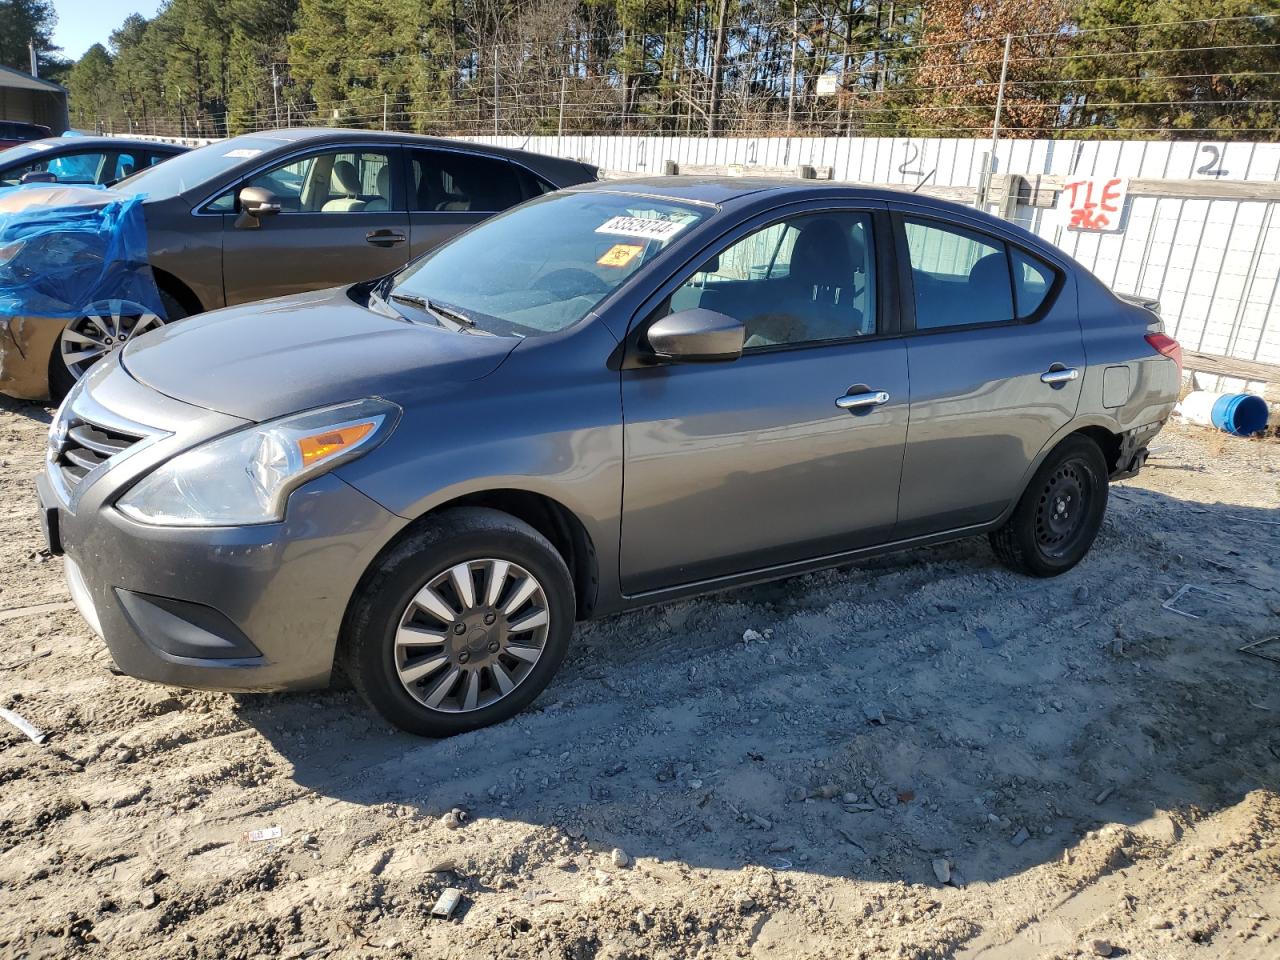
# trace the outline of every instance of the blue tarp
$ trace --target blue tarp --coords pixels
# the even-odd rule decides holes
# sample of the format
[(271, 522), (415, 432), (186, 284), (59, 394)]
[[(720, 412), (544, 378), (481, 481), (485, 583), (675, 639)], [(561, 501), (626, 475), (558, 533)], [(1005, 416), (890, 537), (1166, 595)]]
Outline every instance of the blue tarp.
[(166, 318), (148, 260), (146, 229), (141, 203), (143, 198), (96, 187), (29, 184), (0, 190), (0, 316), (43, 316), (69, 319), (83, 315), (91, 304), (113, 300), (129, 301), (162, 318)]

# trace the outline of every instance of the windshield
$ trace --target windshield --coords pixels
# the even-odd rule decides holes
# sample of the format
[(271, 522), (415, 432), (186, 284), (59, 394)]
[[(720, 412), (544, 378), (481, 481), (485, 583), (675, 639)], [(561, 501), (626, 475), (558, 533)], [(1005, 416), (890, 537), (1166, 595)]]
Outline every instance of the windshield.
[(115, 184), (113, 189), (130, 194), (144, 193), (153, 198), (168, 198), (199, 186), (255, 158), (263, 152), (280, 147), (280, 141), (259, 137), (245, 136), (211, 144), (179, 155), (142, 171)]
[(553, 194), (530, 202), (478, 226), (414, 264), (397, 276), (390, 297), (400, 305), (417, 300), (461, 314), (482, 331), (503, 335), (535, 336), (562, 331), (588, 314), (601, 301), (679, 235), (708, 216), (715, 208), (601, 191)]

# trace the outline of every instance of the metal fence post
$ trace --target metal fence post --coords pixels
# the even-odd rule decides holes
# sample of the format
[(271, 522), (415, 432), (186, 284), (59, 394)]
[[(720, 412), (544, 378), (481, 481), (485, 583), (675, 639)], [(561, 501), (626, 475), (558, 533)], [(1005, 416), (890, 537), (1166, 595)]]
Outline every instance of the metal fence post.
[(559, 141), (563, 139), (564, 131), (565, 108), (567, 81), (567, 75), (562, 74), (561, 82), (557, 139), (558, 137), (557, 149), (559, 150), (561, 145)]
[(494, 135), (496, 138), (499, 133), (499, 92), (498, 61), (499, 55), (497, 42), (495, 42), (493, 54), (494, 87), (493, 92), (494, 104), (493, 113)]
[(1012, 34), (1006, 34), (1004, 44), (1000, 77), (993, 122), (990, 149), (980, 185), (976, 193), (977, 207), (985, 210), (989, 196), (991, 179), (995, 171), (997, 147), (1011, 46)]

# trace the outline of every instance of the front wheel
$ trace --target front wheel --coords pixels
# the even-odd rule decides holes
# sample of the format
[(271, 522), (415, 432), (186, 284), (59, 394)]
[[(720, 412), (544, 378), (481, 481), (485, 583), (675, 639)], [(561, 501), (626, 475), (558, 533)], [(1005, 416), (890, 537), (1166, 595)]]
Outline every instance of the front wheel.
[(563, 559), (551, 544), (531, 526), (507, 514), (488, 508), (457, 508), (432, 519), (381, 558), (359, 588), (344, 626), (341, 663), (356, 689), (387, 721), (411, 733), (439, 738), (500, 722), (522, 710), (547, 686), (565, 656), (575, 618), (572, 579)]
[(1074, 567), (1088, 552), (1101, 526), (1108, 498), (1108, 472), (1105, 458), (1096, 443), (1084, 436), (1071, 436), (1056, 447), (1036, 472), (1009, 520), (999, 529), (990, 534), (990, 541), (998, 559), (1011, 569), (1041, 577), (1056, 576)]
[(79, 316), (68, 321), (55, 345), (49, 368), (49, 390), (53, 400), (60, 401), (93, 364), (142, 334), (188, 315), (179, 302), (161, 290), (160, 299), (166, 315), (162, 318), (147, 308), (128, 300), (112, 299), (93, 303)]

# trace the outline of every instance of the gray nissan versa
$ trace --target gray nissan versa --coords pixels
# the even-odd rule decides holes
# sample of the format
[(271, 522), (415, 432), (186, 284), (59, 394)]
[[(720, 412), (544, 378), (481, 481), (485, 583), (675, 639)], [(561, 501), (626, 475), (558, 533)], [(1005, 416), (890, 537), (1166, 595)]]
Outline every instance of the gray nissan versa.
[(443, 736), (508, 718), (536, 698), (564, 658), (575, 619), (848, 562), (872, 553), (986, 533), (1000, 561), (1037, 577), (1064, 573), (1085, 556), (1104, 518), (1109, 480), (1134, 474), (1176, 401), (1181, 353), (1154, 312), (1122, 301), (1059, 251), (1015, 226), (940, 200), (832, 184), (671, 179), (584, 186), (538, 198), (474, 228), (385, 279), (215, 312), (146, 334), (94, 367), (69, 395), (54, 420), (39, 496), (52, 550), (64, 550), (71, 596), (126, 673), (165, 683), (226, 690), (285, 690), (325, 685), (337, 661), (372, 705), (399, 727)]

